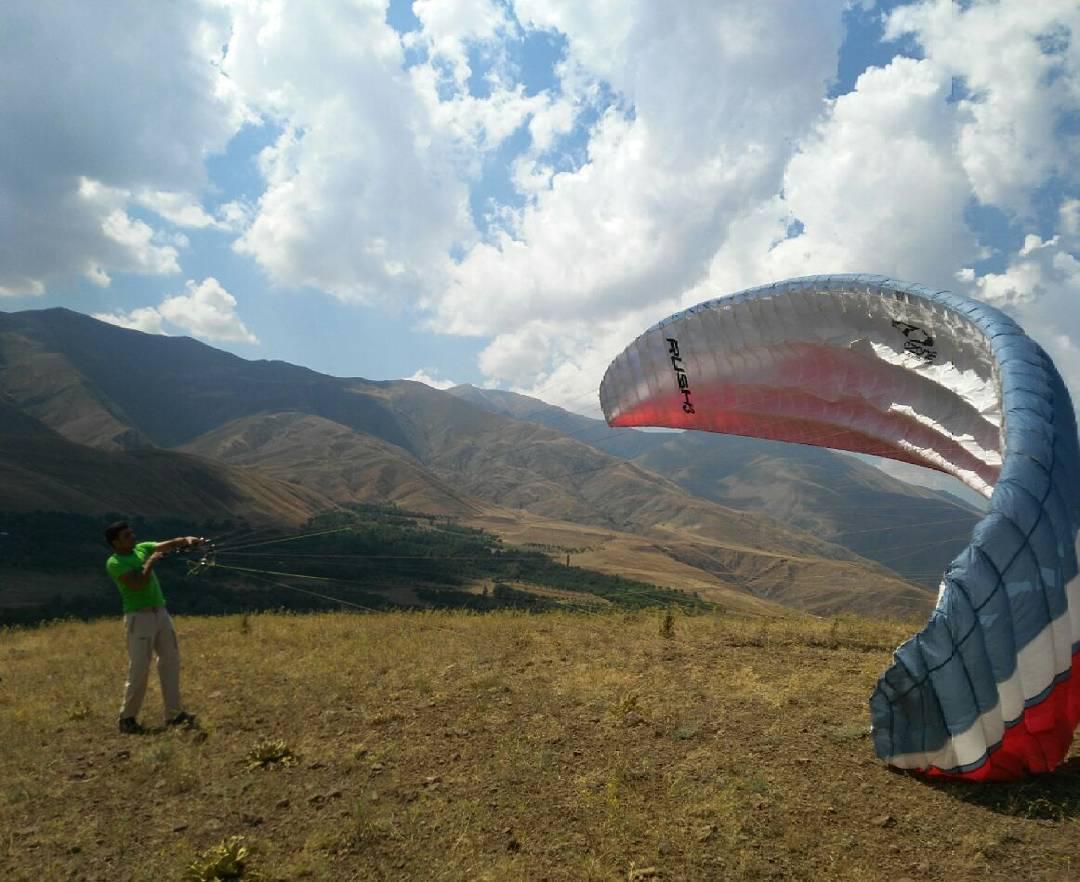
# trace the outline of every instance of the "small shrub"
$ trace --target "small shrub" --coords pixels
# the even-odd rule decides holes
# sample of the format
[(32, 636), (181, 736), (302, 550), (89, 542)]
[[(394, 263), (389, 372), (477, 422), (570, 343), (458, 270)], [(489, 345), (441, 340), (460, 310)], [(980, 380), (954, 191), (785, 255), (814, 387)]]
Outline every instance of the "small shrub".
[(299, 759), (283, 739), (271, 739), (263, 738), (248, 752), (245, 758), (246, 764), (248, 769), (269, 768), (275, 766), (290, 766), (296, 764)]
[(838, 649), (840, 646), (840, 620), (835, 618), (831, 622), (828, 638), (825, 645), (831, 649)]
[(766, 618), (762, 617), (758, 622), (758, 626), (756, 634), (748, 641), (748, 645), (760, 647), (768, 645), (770, 641), (770, 621)]
[(622, 719), (630, 714), (639, 712), (639, 698), (637, 694), (633, 693), (629, 693), (621, 698), (613, 704), (610, 710), (611, 715), (618, 719)]
[(1015, 815), (1029, 819), (1053, 821), (1059, 823), (1064, 822), (1069, 815), (1069, 808), (1066, 801), (1042, 797), (1038, 797), (1027, 801), (1019, 800), (1011, 807)]
[(870, 737), (870, 728), (864, 724), (848, 724), (833, 728), (829, 733), (829, 738), (835, 743), (839, 744), (866, 739)]
[(216, 845), (200, 854), (188, 868), (183, 877), (186, 882), (227, 882), (227, 880), (258, 880), (262, 877), (248, 866), (251, 854), (242, 836), (234, 836), (223, 840)]
[(767, 780), (764, 776), (757, 772), (751, 772), (742, 780), (741, 784), (744, 789), (754, 794), (763, 795), (769, 792), (769, 785)]
[(31, 799), (31, 793), (24, 783), (19, 782), (6, 785), (3, 790), (4, 802), (9, 805), (14, 805), (26, 802)]
[(173, 745), (167, 741), (161, 741), (155, 743), (148, 747), (142, 755), (142, 759), (149, 764), (156, 766), (165, 766), (171, 763), (175, 754), (175, 749)]
[(84, 701), (79, 701), (72, 706), (68, 713), (68, 718), (73, 721), (78, 721), (83, 720), (89, 717), (91, 713), (90, 707)]
[(357, 800), (354, 804), (351, 816), (352, 823), (348, 829), (347, 838), (352, 846), (360, 846), (373, 843), (380, 839), (385, 832), (372, 813), (371, 806), (362, 800)]

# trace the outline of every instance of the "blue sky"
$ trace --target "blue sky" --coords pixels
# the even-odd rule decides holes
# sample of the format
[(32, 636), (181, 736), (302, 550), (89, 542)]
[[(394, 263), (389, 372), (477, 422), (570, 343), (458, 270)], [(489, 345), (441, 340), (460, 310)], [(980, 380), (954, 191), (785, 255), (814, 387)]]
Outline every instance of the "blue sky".
[(0, 98), (0, 126), (18, 135), (0, 160), (0, 310), (64, 306), (150, 331), (192, 335), (245, 357), (283, 359), (332, 374), (375, 378), (414, 377), (515, 388), (594, 415), (596, 386), (607, 360), (639, 331), (675, 309), (739, 288), (803, 272), (875, 271), (962, 291), (1011, 310), (1056, 356), (1075, 391), (1080, 383), (1080, 190), (1076, 173), (1080, 132), (1080, 13), (1073, 2), (845, 2), (837, 0), (589, 4), (533, 0), (364, 0), (319, 4), (183, 4), (159, 16), (132, 2), (93, 19), (78, 4), (18, 1), (10, 17)]

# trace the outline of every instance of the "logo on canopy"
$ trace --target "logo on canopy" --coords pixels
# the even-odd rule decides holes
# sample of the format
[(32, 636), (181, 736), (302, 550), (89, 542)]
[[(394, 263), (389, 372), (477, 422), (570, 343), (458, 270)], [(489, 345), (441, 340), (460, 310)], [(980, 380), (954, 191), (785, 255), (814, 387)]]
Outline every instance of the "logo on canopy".
[(695, 409), (691, 400), (691, 391), (687, 373), (683, 366), (678, 341), (674, 338), (666, 338), (669, 345), (669, 353), (672, 365), (680, 392), (683, 397), (682, 409), (685, 414), (695, 414)]
[(919, 326), (897, 320), (893, 320), (890, 324), (904, 335), (905, 339), (904, 349), (929, 363), (935, 362), (938, 354), (934, 347), (934, 337), (925, 330)]

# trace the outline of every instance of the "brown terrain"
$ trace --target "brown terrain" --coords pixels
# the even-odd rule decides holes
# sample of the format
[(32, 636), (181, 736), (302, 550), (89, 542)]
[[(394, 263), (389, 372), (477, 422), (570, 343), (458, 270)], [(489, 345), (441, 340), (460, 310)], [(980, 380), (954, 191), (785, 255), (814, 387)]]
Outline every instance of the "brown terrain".
[[(123, 680), (123, 646), (112, 623), (66, 624), (0, 633), (0, 862), (9, 881), (225, 879), (224, 855), (243, 856), (233, 879), (615, 882), (738, 880), (912, 880), (1065, 882), (1079, 872), (1080, 758), (1074, 756), (1056, 774), (1008, 786), (937, 785), (890, 771), (872, 755), (866, 698), (905, 627), (866, 620), (782, 620), (710, 615), (669, 620), (656, 611), (637, 614), (470, 615), (458, 613), (223, 617), (179, 619), (188, 703), (201, 715), (202, 731), (116, 735), (113, 719)], [(153, 726), (162, 711), (154, 688), (142, 718)]]

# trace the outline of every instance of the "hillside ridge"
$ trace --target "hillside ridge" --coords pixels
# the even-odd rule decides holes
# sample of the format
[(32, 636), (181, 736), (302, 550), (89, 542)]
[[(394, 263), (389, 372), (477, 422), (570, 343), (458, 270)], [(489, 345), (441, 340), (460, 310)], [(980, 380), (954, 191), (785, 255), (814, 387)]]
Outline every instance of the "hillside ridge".
[[(119, 328), (71, 312), (0, 314), (0, 394), (73, 442), (114, 451), (123, 447), (124, 430), (143, 443), (198, 453), (249, 473), (299, 486), (336, 504), (396, 500), (410, 508), (430, 507), (456, 517), (482, 517), (494, 509), (520, 511), (530, 517), (641, 536), (662, 560), (698, 559), (708, 577), (751, 594), (823, 614), (842, 607), (865, 610), (870, 604), (892, 614), (930, 610), (932, 594), (913, 587), (889, 570), (807, 530), (793, 529), (754, 512), (738, 511), (693, 493), (638, 463), (606, 453), (555, 428), (489, 411), (417, 382), (333, 378), (279, 362), (250, 362), (189, 339), (162, 337)], [(758, 553), (786, 555), (790, 563), (783, 573), (766, 566)], [(604, 567), (618, 566), (611, 556), (600, 555)]]

